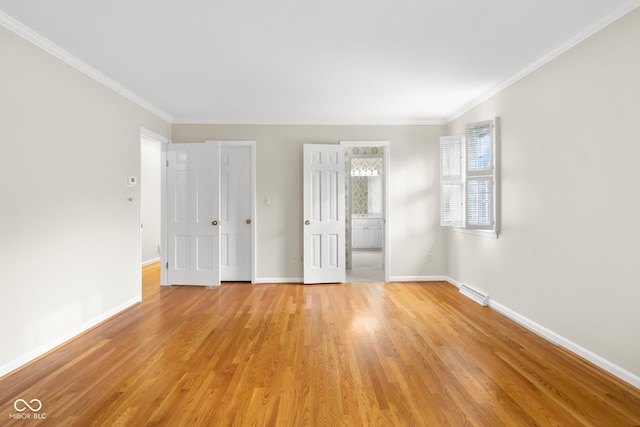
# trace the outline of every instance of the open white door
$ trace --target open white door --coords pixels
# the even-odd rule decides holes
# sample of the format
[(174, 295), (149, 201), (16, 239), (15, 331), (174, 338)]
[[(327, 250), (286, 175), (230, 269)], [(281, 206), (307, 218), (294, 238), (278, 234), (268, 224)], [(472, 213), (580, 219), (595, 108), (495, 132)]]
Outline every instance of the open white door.
[(304, 223), (303, 227), (304, 249), (304, 284), (321, 283), (341, 283), (345, 281), (345, 176), (344, 147), (339, 145), (313, 144), (305, 144), (303, 165), (304, 171), (303, 183), (304, 189)]
[(218, 173), (219, 155), (219, 144), (198, 143), (170, 144), (167, 150), (167, 264), (166, 264), (168, 284), (213, 286), (220, 284), (219, 267), (219, 181)]

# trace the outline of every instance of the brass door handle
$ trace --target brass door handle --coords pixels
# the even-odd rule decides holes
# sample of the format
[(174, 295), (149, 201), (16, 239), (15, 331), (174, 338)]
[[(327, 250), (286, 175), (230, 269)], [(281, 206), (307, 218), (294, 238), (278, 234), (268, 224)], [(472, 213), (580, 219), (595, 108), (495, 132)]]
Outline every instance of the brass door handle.
[(247, 224), (251, 224), (251, 219), (246, 219), (245, 222)]
[(305, 220), (304, 224), (306, 225), (310, 225), (310, 221), (309, 220)]
[(217, 226), (218, 225), (218, 221), (217, 220), (213, 220), (211, 224), (214, 226)]

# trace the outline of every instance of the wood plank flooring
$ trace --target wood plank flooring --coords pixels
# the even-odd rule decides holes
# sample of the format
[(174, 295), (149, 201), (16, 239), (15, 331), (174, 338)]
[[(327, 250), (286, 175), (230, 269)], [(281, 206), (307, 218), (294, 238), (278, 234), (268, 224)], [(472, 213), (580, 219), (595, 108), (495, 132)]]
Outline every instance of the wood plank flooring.
[[(176, 287), (158, 289), (158, 265), (144, 268), (143, 302), (19, 371), (0, 379), (0, 425), (109, 426), (263, 426), (625, 426), (640, 425), (640, 391), (522, 328), (492, 310), (480, 306), (460, 295), (455, 287), (445, 283), (358, 283), (339, 285), (251, 284), (226, 284), (218, 288)], [(45, 420), (10, 420), (16, 399), (40, 399)]]

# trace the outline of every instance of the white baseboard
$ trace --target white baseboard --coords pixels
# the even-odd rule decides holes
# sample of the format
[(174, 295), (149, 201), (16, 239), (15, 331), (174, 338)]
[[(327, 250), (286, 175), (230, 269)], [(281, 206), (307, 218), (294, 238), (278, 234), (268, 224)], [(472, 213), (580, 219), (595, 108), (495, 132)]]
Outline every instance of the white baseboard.
[(620, 367), (587, 349), (525, 317), (514, 311), (490, 299), (489, 307), (500, 313), (533, 332), (552, 343), (560, 346), (589, 361), (599, 367), (639, 389), (640, 389), (640, 377)]
[(455, 280), (447, 276), (446, 281), (460, 289), (462, 287), (462, 283)]
[(0, 367), (0, 378), (15, 370), (74, 338), (110, 318), (137, 304), (141, 301), (139, 296), (126, 302), (116, 307), (65, 333), (51, 340), (45, 344), (1, 366)]
[[(555, 345), (561, 346), (633, 386), (640, 389), (640, 377), (609, 361), (585, 348), (514, 311), (490, 298), (489, 303), (489, 307), (550, 342)], [(460, 283), (448, 277), (447, 281), (460, 289)]]
[[(453, 281), (449, 277), (445, 276), (390, 276), (390, 282), (412, 282), (445, 281), (449, 282)], [(256, 278), (255, 283), (304, 283), (304, 277), (283, 277), (281, 278)]]
[(303, 283), (305, 278), (301, 277), (283, 277), (281, 278), (256, 278), (255, 282), (256, 284), (265, 283)]
[(446, 276), (390, 276), (390, 282), (406, 282), (423, 281), (421, 282), (430, 281), (450, 281), (450, 278)]
[(142, 267), (153, 264), (159, 262), (160, 262), (161, 258), (159, 257), (145, 261), (142, 262)]

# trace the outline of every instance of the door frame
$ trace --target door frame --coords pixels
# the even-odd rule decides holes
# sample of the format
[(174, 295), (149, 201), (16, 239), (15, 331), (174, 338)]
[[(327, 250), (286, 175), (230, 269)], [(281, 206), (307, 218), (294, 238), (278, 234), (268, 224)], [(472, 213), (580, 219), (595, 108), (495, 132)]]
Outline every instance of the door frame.
[[(383, 165), (383, 222), (384, 226), (382, 251), (383, 255), (384, 281), (390, 282), (390, 242), (389, 238), (391, 225), (389, 219), (389, 187), (390, 165), (390, 141), (374, 141), (346, 140), (339, 143), (346, 148), (349, 147), (383, 147), (382, 159)], [(349, 265), (351, 265), (352, 244), (351, 239), (348, 239), (349, 243), (347, 250), (347, 256), (349, 259)], [(345, 155), (345, 163), (351, 158)], [(348, 191), (345, 197), (351, 197)]]
[[(140, 177), (137, 193), (138, 203), (138, 219), (139, 241), (139, 264), (142, 268), (142, 219), (141, 215), (142, 207), (142, 187), (144, 184), (142, 181), (142, 139), (145, 138), (160, 143), (161, 147), (161, 162), (160, 166), (161, 172), (161, 210), (160, 214), (161, 218), (161, 247), (160, 260), (161, 264), (160, 275), (160, 284), (165, 286), (166, 278), (166, 271), (162, 266), (166, 260), (165, 246), (166, 236), (166, 197), (164, 193), (166, 182), (166, 156), (168, 144), (172, 142), (170, 139), (141, 126), (139, 129), (139, 162), (138, 169)], [(142, 270), (140, 267), (140, 275), (139, 279), (141, 291), (142, 289)]]
[(205, 140), (205, 143), (218, 143), (221, 149), (224, 146), (241, 146), (250, 147), (251, 163), (251, 173), (252, 175), (250, 180), (251, 196), (251, 215), (252, 219), (251, 236), (251, 283), (256, 284), (257, 259), (256, 240), (257, 221), (256, 200), (256, 141), (242, 140)]

